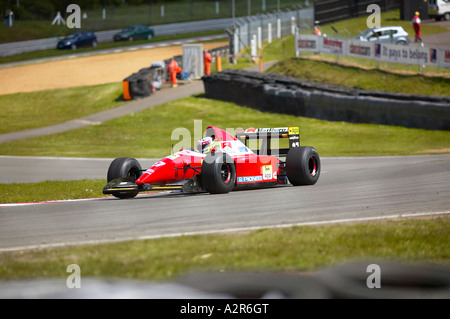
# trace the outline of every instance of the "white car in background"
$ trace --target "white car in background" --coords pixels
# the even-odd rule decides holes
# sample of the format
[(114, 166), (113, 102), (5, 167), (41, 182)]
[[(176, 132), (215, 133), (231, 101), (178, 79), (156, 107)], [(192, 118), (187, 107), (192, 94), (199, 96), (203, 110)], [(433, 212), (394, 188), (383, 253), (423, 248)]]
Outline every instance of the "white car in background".
[(428, 14), (430, 18), (433, 18), (438, 21), (442, 18), (449, 22), (450, 18), (450, 0), (429, 0), (428, 5)]
[(356, 40), (374, 42), (392, 43), (393, 44), (409, 45), (410, 41), (409, 34), (400, 26), (384, 26), (386, 27), (371, 28), (364, 31), (357, 35), (354, 39)]

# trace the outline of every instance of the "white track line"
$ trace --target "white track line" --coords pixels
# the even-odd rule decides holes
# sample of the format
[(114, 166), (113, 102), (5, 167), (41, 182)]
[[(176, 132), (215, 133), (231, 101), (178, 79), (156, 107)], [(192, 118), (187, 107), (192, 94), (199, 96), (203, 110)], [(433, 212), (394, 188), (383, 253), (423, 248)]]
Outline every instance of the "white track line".
[(60, 200), (49, 201), (35, 202), (13, 203), (1, 204), (0, 203), (0, 208), (3, 207), (15, 207), (28, 206), (45, 204), (62, 203), (89, 201), (91, 201), (111, 198), (109, 197), (100, 197), (96, 198), (90, 198), (80, 199)]
[(163, 235), (143, 236), (133, 237), (111, 240), (104, 240), (82, 241), (66, 243), (59, 243), (36, 245), (6, 248), (0, 248), (0, 252), (8, 252), (24, 250), (40, 249), (62, 247), (78, 245), (88, 245), (112, 243), (116, 243), (134, 240), (146, 240), (164, 238), (169, 238), (183, 236), (203, 235), (247, 231), (251, 231), (263, 229), (280, 228), (286, 228), (298, 226), (315, 226), (360, 222), (367, 222), (371, 221), (392, 219), (399, 218), (422, 217), (444, 215), (450, 214), (450, 211), (445, 211), (443, 212), (427, 212), (381, 216), (358, 218), (351, 218), (321, 221), (296, 223), (290, 224), (260, 226), (236, 228), (217, 230), (192, 232), (178, 233)]

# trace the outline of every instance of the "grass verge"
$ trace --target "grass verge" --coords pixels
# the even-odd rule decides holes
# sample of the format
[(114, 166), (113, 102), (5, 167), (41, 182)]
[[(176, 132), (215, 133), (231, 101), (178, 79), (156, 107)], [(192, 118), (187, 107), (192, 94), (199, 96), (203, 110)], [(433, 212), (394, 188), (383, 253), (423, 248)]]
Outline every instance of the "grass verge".
[[(52, 135), (26, 139), (1, 144), (0, 155), (38, 156), (98, 157), (111, 158), (126, 156), (141, 158), (159, 158), (171, 154), (172, 146), (191, 148), (194, 141), (194, 120), (201, 120), (203, 128), (211, 124), (224, 129), (235, 128), (299, 126), (301, 130), (301, 145), (313, 145), (321, 156), (365, 156), (431, 154), (438, 152), (449, 153), (450, 131), (437, 131), (371, 124), (357, 124), (342, 122), (333, 122), (302, 117), (264, 112), (226, 102), (208, 99), (200, 95), (177, 100), (137, 113), (128, 115), (96, 125)], [(188, 134), (182, 135), (175, 134), (178, 127)]]
[(0, 130), (0, 134), (29, 129), (37, 128), (60, 123), (117, 107), (126, 103), (122, 98), (122, 82), (108, 84), (62, 89), (47, 90), (35, 92), (0, 95)]
[(266, 71), (302, 79), (360, 89), (386, 91), (409, 94), (450, 96), (450, 78), (436, 76), (432, 77), (415, 74), (396, 74), (388, 71), (377, 69), (366, 69), (354, 66), (338, 64), (328, 61), (323, 61), (299, 58), (291, 58), (279, 62)]
[(367, 260), (371, 263), (380, 260), (449, 264), (450, 260), (448, 245), (450, 218), (445, 216), (422, 219), (403, 219), (342, 225), (310, 226), (302, 226), (279, 229), (264, 229), (247, 233), (185, 236), (109, 244), (80, 246), (0, 253), (0, 280), (43, 278), (61, 278), (64, 284), (68, 275), (66, 271), (68, 265), (75, 264), (80, 266), (83, 277), (112, 278), (127, 278), (151, 280), (169, 280), (181, 276), (199, 272), (256, 271), (286, 272), (306, 271), (310, 272), (349, 262)]
[[(120, 82), (101, 85), (41, 91), (35, 92), (0, 95), (0, 134), (56, 124), (120, 106), (126, 102), (122, 98), (122, 86)], [(358, 67), (342, 65), (326, 61), (316, 61), (308, 59), (294, 58), (289, 58), (278, 63), (266, 71), (309, 80), (370, 90), (394, 91), (404, 93), (428, 95), (449, 95), (450, 89), (450, 78), (440, 77), (431, 77), (419, 75), (397, 74), (381, 70), (369, 70)], [(276, 56), (270, 52), (283, 46), (282, 41), (278, 41), (268, 52), (268, 58)], [(251, 61), (240, 61), (235, 67), (251, 66)], [(232, 66), (226, 62), (225, 67)]]
[(0, 203), (4, 204), (9, 203), (19, 203), (40, 202), (61, 200), (78, 199), (104, 197), (102, 190), (106, 183), (106, 178), (104, 179), (88, 179), (73, 181), (46, 181), (35, 183), (22, 183), (0, 184)]

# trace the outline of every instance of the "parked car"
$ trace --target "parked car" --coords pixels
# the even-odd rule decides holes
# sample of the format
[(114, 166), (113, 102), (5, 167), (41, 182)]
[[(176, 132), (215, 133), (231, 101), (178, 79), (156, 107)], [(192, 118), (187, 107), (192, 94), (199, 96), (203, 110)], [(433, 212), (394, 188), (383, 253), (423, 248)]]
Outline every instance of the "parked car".
[(151, 40), (154, 36), (154, 30), (151, 28), (147, 26), (143, 25), (136, 25), (134, 26), (129, 26), (125, 28), (121, 31), (113, 36), (114, 41), (121, 41), (125, 40), (132, 41), (140, 39), (146, 39)]
[(372, 28), (368, 29), (362, 32), (353, 39), (364, 41), (389, 43), (405, 45), (409, 45), (410, 41), (409, 34), (400, 26), (384, 26), (386, 27)]
[(57, 45), (57, 49), (75, 49), (83, 47), (96, 47), (98, 43), (96, 35), (93, 32), (89, 31), (83, 31), (81, 32), (76, 32), (70, 35), (59, 41)]
[(430, 18), (433, 18), (438, 21), (442, 18), (449, 22), (450, 18), (450, 0), (429, 0), (428, 5), (428, 14)]

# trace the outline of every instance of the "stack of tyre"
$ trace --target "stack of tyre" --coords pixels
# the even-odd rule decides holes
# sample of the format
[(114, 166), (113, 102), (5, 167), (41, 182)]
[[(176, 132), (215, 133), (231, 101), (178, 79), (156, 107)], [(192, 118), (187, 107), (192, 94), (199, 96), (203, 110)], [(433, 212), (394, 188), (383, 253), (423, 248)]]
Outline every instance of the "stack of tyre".
[(123, 96), (125, 100), (140, 98), (150, 96), (155, 90), (152, 83), (155, 74), (154, 67), (149, 67), (147, 68), (143, 68), (137, 72), (129, 76), (123, 80)]

